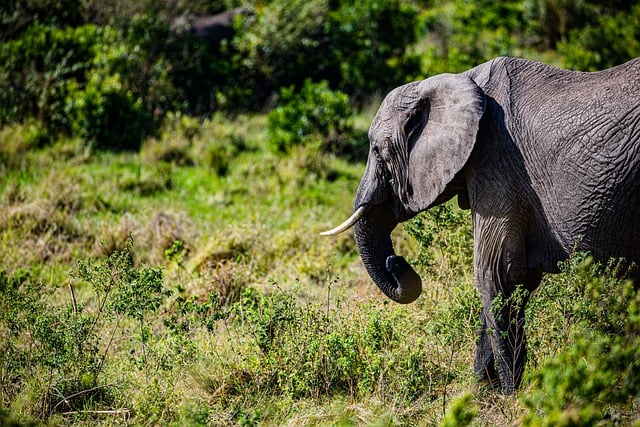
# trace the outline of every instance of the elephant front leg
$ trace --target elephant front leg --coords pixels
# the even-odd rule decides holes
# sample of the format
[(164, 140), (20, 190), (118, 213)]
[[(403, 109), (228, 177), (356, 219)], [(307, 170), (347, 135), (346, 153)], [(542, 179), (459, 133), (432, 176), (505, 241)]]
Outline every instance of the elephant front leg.
[(491, 335), (491, 331), (487, 325), (487, 317), (483, 309), (480, 320), (481, 324), (478, 335), (474, 357), (474, 373), (479, 382), (488, 384), (492, 386), (500, 386), (500, 379), (497, 371), (495, 367), (495, 360)]
[(519, 233), (494, 234), (494, 230), (502, 230), (509, 228), (494, 226), (488, 231), (484, 228), (485, 233), (476, 246), (475, 260), (476, 278), (481, 294), (482, 303), (481, 326), (475, 354), (474, 369), (476, 375), (482, 380), (488, 380), (491, 384), (499, 383), (503, 392), (512, 393), (518, 388), (521, 382), (527, 358), (525, 331), (525, 308), (529, 294), (539, 280), (539, 275), (533, 275), (527, 270), (524, 243)]
[[(483, 316), (485, 320), (480, 332), (481, 338), (478, 344), (476, 354), (482, 354), (482, 358), (475, 360), (479, 364), (475, 369), (483, 368), (488, 376), (487, 378), (494, 383), (499, 380), (503, 393), (512, 393), (520, 386), (527, 358), (527, 344), (524, 332), (525, 319), (524, 312), (528, 294), (523, 287), (518, 287), (514, 293), (508, 297), (499, 297), (494, 299), (490, 305), (483, 307)], [(493, 361), (488, 360), (491, 354)]]

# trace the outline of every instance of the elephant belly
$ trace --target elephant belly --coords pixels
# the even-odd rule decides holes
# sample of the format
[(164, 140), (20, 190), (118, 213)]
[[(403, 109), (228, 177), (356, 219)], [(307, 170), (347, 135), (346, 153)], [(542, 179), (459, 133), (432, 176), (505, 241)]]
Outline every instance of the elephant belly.
[[(623, 257), (629, 260), (640, 262), (640, 186), (637, 179), (627, 181), (627, 185), (617, 185), (617, 192), (601, 188), (589, 188), (582, 197), (577, 197), (578, 203), (559, 208), (564, 214), (554, 219), (558, 233), (558, 238), (564, 251), (568, 254), (577, 251), (589, 251), (598, 259), (603, 261), (613, 257)], [(581, 192), (577, 190), (573, 194), (579, 196)]]

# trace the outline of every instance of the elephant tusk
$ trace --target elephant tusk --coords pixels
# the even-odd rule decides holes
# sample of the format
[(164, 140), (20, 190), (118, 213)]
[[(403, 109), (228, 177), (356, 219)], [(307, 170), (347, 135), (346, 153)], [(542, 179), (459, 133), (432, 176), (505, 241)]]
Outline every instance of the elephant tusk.
[(325, 236), (334, 236), (339, 234), (347, 230), (357, 223), (361, 218), (363, 218), (367, 210), (367, 206), (360, 206), (353, 214), (353, 215), (340, 225), (330, 230), (320, 233), (320, 235)]

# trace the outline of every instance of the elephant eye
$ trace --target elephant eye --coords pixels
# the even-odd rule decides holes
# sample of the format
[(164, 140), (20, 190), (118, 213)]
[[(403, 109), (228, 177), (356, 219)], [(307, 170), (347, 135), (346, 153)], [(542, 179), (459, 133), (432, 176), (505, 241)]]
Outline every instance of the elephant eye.
[(372, 150), (376, 157), (378, 161), (383, 162), (383, 158), (382, 157), (380, 148), (378, 145), (374, 145), (372, 148)]

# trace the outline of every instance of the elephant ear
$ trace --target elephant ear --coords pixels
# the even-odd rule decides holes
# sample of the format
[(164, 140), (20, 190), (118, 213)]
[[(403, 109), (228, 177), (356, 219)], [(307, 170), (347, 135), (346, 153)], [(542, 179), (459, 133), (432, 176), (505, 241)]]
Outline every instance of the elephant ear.
[[(404, 86), (405, 114), (400, 114), (402, 123), (398, 123), (403, 129), (399, 132), (405, 137), (402, 145), (408, 149), (404, 154), (407, 170), (398, 176), (394, 176), (400, 196), (412, 211), (419, 212), (427, 208), (444, 192), (445, 188), (466, 163), (473, 149), (485, 105), (485, 96), (481, 89), (467, 76), (456, 74), (443, 74)], [(409, 104), (406, 97), (413, 100)]]

